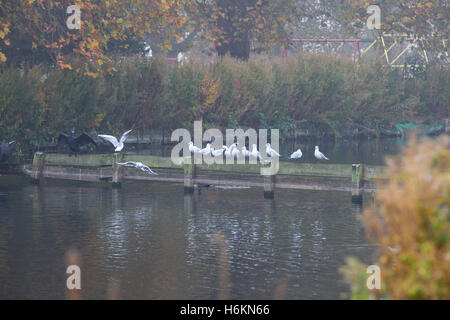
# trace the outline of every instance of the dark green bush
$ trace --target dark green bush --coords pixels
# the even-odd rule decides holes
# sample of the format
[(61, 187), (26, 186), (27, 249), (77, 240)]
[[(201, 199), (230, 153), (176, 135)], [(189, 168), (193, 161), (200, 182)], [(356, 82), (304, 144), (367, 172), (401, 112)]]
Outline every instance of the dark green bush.
[(336, 56), (299, 54), (285, 59), (269, 59), (265, 57), (258, 57), (244, 62), (225, 57), (216, 65), (195, 61), (174, 64), (162, 58), (124, 58), (114, 66), (118, 70), (112, 75), (94, 78), (72, 71), (40, 66), (27, 70), (6, 69), (0, 75), (0, 133), (2, 137), (19, 140), (21, 144), (28, 147), (49, 142), (61, 132), (75, 127), (78, 131), (99, 132), (118, 134), (129, 128), (162, 129), (169, 134), (171, 130), (180, 127), (191, 128), (194, 120), (203, 120), (204, 127), (232, 128), (236, 127), (279, 128), (284, 137), (289, 136), (294, 127), (307, 127), (316, 133), (331, 132), (336, 138), (355, 128), (378, 135), (382, 128), (392, 128), (395, 124), (409, 122), (432, 124), (448, 116), (450, 78), (447, 67), (432, 66), (411, 77), (398, 70), (392, 70), (379, 61), (361, 61), (357, 66), (351, 59)]

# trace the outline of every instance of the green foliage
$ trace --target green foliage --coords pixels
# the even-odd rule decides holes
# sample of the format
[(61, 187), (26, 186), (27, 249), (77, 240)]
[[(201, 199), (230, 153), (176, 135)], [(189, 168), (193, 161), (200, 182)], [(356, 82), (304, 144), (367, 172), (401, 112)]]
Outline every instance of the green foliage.
[[(400, 156), (388, 159), (383, 179), (379, 183), (375, 204), (365, 210), (363, 217), (369, 239), (376, 243), (380, 256), (379, 264), (381, 271), (381, 293), (391, 299), (450, 299), (450, 217), (449, 213), (450, 201), (450, 163), (449, 138), (444, 136), (434, 141), (423, 141), (418, 143), (416, 138), (411, 139), (410, 143)], [(363, 278), (356, 276), (362, 274), (361, 263), (350, 259), (342, 270), (346, 279), (351, 285), (354, 299), (360, 297), (365, 282)]]
[(351, 296), (349, 297), (354, 300), (373, 300), (377, 297), (375, 294), (377, 290), (369, 290), (366, 284), (368, 276), (369, 276), (366, 271), (367, 270), (367, 266), (354, 257), (348, 257), (344, 266), (339, 269), (339, 273), (340, 272), (344, 278), (345, 282), (350, 285)]
[(235, 127), (280, 128), (283, 137), (290, 136), (294, 127), (306, 127), (316, 133), (332, 132), (337, 138), (356, 128), (378, 135), (381, 128), (391, 128), (397, 123), (432, 123), (448, 116), (450, 74), (445, 67), (430, 67), (415, 78), (406, 77), (400, 72), (391, 70), (376, 62), (361, 61), (358, 67), (350, 59), (325, 55), (297, 55), (284, 59), (253, 58), (246, 62), (227, 57), (214, 65), (194, 61), (174, 64), (162, 58), (123, 58), (113, 66), (118, 71), (110, 75), (92, 77), (68, 70), (38, 66), (26, 71), (9, 68), (0, 73), (0, 107), (1, 119), (0, 136), (18, 140), (28, 147), (49, 142), (61, 132), (68, 131), (74, 126), (78, 131), (99, 132), (118, 134), (129, 128), (159, 128), (167, 132), (180, 127), (191, 128), (194, 120), (203, 120), (205, 127), (231, 128)]
[(98, 124), (98, 119), (100, 112), (98, 103), (99, 87), (99, 82), (92, 78), (78, 73), (67, 70), (56, 69), (48, 73), (48, 75), (39, 86), (44, 99), (41, 100), (41, 105), (43, 116), (43, 133), (48, 135), (48, 138), (55, 137), (60, 133), (68, 130), (73, 127), (79, 132), (95, 128)]
[(43, 110), (38, 99), (38, 81), (31, 72), (26, 73), (10, 68), (4, 71), (0, 76), (0, 139), (16, 140), (19, 146), (26, 141), (29, 144), (34, 145), (40, 143), (40, 136), (38, 133), (41, 131), (43, 122)]

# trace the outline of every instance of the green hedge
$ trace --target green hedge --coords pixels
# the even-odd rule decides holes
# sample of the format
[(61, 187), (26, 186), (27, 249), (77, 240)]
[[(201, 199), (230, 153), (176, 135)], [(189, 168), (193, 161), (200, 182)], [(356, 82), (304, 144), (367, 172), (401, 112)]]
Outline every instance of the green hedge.
[(126, 58), (116, 63), (117, 72), (112, 75), (94, 78), (73, 71), (56, 69), (50, 66), (37, 66), (29, 70), (5, 69), (0, 73), (0, 138), (16, 139), (24, 147), (42, 145), (51, 141), (61, 132), (67, 132), (74, 126), (78, 131), (120, 133), (127, 128), (161, 128), (167, 132), (180, 127), (191, 128), (194, 120), (202, 119), (205, 127), (233, 128), (238, 126), (260, 128), (279, 128), (285, 137), (289, 135), (294, 127), (305, 127), (317, 133), (331, 132), (338, 137), (355, 128), (378, 134), (382, 128), (392, 128), (395, 124), (404, 122), (425, 123), (434, 123), (448, 117), (450, 77), (447, 68), (442, 66), (431, 66), (421, 73), (406, 77), (399, 71), (390, 69), (380, 61), (362, 61), (356, 66), (350, 59), (326, 55), (303, 55), (282, 59), (255, 58), (244, 62), (225, 57), (217, 64), (212, 65), (195, 61), (174, 64), (162, 58)]

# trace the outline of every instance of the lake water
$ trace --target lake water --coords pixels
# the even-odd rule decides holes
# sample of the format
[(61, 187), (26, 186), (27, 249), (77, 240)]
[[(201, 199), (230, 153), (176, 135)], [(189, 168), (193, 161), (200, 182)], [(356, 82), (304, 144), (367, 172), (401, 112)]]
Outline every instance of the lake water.
[(81, 296), (86, 299), (104, 299), (114, 287), (121, 299), (215, 299), (221, 297), (236, 299), (272, 299), (278, 297), (289, 299), (341, 299), (348, 290), (338, 271), (346, 256), (355, 256), (370, 264), (374, 262), (374, 248), (366, 242), (359, 218), (363, 208), (352, 204), (348, 192), (334, 192), (286, 190), (277, 192), (275, 200), (264, 200), (260, 188), (236, 189), (214, 188), (190, 195), (184, 195), (182, 186), (168, 183), (125, 184), (121, 190), (106, 188), (48, 182), (41, 186), (33, 186), (19, 182), (18, 178), (1, 176), (0, 182), (0, 299), (62, 299), (66, 297), (66, 253), (73, 248), (79, 252), (82, 275)]
[[(349, 290), (338, 270), (345, 262), (346, 257), (355, 256), (367, 264), (377, 263), (375, 247), (367, 242), (360, 219), (363, 208), (352, 203), (349, 192), (286, 190), (276, 190), (275, 200), (263, 199), (263, 190), (259, 188), (227, 188), (215, 187), (190, 195), (183, 195), (183, 185), (168, 183), (125, 183), (120, 190), (86, 184), (70, 184), (47, 180), (42, 186), (33, 186), (19, 176), (0, 176), (0, 299), (63, 299), (67, 297), (66, 283), (67, 253), (75, 250), (81, 270), (81, 297), (85, 299), (104, 299), (112, 296), (124, 299), (215, 299), (219, 298), (242, 299), (335, 299), (348, 298)], [(385, 155), (395, 154), (406, 141), (397, 139), (336, 143), (320, 143), (321, 149), (335, 163), (357, 163), (382, 164)], [(304, 161), (311, 162), (315, 143), (303, 144)], [(171, 149), (164, 148), (138, 152), (167, 155)], [(291, 144), (282, 146), (282, 154), (288, 154), (297, 147)], [(364, 206), (369, 204), (372, 195), (364, 194)]]

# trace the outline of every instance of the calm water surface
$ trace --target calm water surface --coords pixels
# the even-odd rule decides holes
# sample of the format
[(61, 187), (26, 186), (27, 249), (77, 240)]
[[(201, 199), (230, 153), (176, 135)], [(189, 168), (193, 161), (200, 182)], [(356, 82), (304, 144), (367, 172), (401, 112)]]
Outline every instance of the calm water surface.
[(121, 190), (85, 185), (70, 185), (47, 181), (43, 186), (33, 186), (23, 182), (17, 177), (0, 176), (0, 299), (66, 299), (66, 270), (65, 253), (72, 248), (78, 250), (81, 256), (82, 284), (81, 297), (88, 299), (105, 299), (109, 289), (115, 283), (121, 299), (215, 299), (225, 292), (232, 299), (272, 299), (279, 296), (288, 299), (341, 299), (349, 292), (338, 271), (347, 256), (356, 256), (369, 265), (375, 263), (374, 247), (367, 243), (359, 218), (363, 209), (351, 203), (349, 193), (316, 191), (278, 190), (275, 200), (264, 200), (261, 188), (235, 189), (212, 188), (193, 195), (183, 195), (183, 186), (169, 183), (141, 183), (125, 184)]

